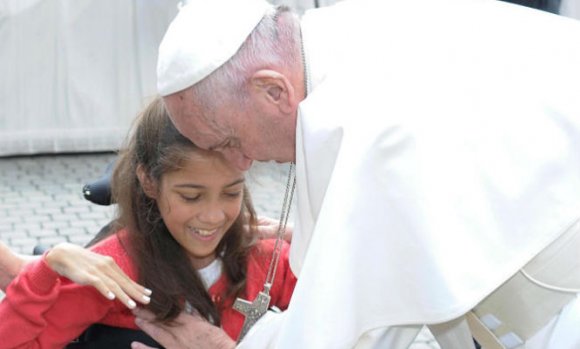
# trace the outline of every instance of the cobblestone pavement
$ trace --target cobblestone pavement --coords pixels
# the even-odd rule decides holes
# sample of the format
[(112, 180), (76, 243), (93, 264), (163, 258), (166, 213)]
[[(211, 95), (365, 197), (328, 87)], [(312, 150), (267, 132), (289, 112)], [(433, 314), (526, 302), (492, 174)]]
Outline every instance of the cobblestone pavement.
[[(99, 206), (84, 199), (81, 190), (84, 184), (100, 177), (109, 163), (114, 159), (115, 155), (111, 153), (99, 153), (97, 154), (78, 154), (0, 158), (0, 239), (20, 253), (30, 254), (36, 245), (52, 246), (57, 243), (66, 241), (83, 245), (88, 242), (96, 232), (114, 216), (114, 206)], [(286, 181), (287, 165), (267, 163), (254, 165), (247, 178), (257, 214), (278, 218)], [(424, 330), (410, 348), (415, 349), (430, 349), (439, 348), (432, 338), (429, 332)]]

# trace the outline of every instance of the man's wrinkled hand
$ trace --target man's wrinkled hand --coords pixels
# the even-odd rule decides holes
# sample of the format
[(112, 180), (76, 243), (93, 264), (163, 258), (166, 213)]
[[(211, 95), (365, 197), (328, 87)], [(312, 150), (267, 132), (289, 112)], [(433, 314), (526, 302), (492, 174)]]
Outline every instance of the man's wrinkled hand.
[[(258, 217), (257, 227), (256, 227), (259, 238), (264, 239), (271, 239), (276, 238), (278, 232), (279, 226), (279, 222), (271, 218), (267, 217)], [(283, 234), (283, 239), (288, 242), (291, 242), (292, 239), (293, 229), (291, 225), (287, 225)]]
[[(138, 308), (132, 311), (136, 317), (136, 324), (143, 330), (164, 347), (168, 349), (232, 349), (236, 347), (236, 343), (220, 328), (213, 325), (198, 316), (184, 313), (180, 314), (176, 320), (176, 325), (166, 325), (155, 322), (154, 314), (144, 309)], [(132, 349), (149, 349), (151, 348), (140, 343), (132, 343)]]

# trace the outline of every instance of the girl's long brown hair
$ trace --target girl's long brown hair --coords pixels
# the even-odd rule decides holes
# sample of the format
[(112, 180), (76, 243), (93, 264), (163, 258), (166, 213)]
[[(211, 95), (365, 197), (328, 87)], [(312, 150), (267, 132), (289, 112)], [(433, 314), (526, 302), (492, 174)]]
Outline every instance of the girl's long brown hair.
[[(119, 155), (113, 175), (112, 184), (113, 198), (118, 206), (117, 223), (128, 230), (126, 248), (137, 267), (139, 278), (138, 282), (153, 291), (151, 302), (148, 307), (156, 316), (157, 321), (171, 323), (183, 311), (186, 301), (202, 316), (216, 325), (220, 324), (219, 312), (184, 250), (172, 236), (163, 222), (155, 200), (146, 195), (136, 175), (137, 168), (141, 167), (151, 181), (158, 183), (164, 174), (179, 169), (192, 152), (199, 151), (197, 147), (177, 131), (170, 120), (163, 103), (162, 99), (158, 97), (137, 118), (126, 145)], [(256, 216), (247, 190), (245, 187), (241, 213), (217, 247), (217, 252), (223, 262), (223, 271), (229, 280), (228, 296), (236, 295), (244, 288), (246, 275), (246, 257), (252, 242), (251, 234), (245, 231), (245, 227), (252, 229), (256, 224)]]

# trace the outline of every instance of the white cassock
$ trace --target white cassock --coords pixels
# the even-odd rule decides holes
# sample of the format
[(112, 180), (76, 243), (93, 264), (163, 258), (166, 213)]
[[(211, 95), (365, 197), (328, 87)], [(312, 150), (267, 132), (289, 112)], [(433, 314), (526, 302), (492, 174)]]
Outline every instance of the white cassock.
[(496, 1), (377, 1), (355, 0), (305, 13), (302, 29), (311, 92), (300, 106), (297, 130), (297, 217), (290, 259), (299, 280), (289, 308), (283, 315), (268, 315), (255, 326), (239, 348), (406, 348), (422, 324), (447, 322), (468, 312), (567, 230), (580, 217), (580, 22)]

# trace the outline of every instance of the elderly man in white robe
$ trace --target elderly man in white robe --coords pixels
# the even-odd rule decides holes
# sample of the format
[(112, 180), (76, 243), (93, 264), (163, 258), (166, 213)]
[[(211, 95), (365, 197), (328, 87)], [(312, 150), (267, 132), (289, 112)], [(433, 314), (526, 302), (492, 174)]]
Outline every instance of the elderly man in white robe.
[(308, 12), (300, 19), (261, 0), (192, 0), (183, 8), (169, 28), (159, 49), (158, 88), (178, 129), (200, 147), (220, 151), (240, 169), (248, 169), (254, 159), (296, 163), (297, 207), (290, 263), (299, 280), (288, 310), (281, 314), (267, 312), (239, 344), (224, 338), (223, 333), (191, 315), (182, 315), (183, 326), (164, 328), (148, 322), (146, 312), (138, 312), (138, 324), (167, 347), (208, 348), (407, 348), (423, 325), (428, 325), (443, 348), (473, 348), (472, 336), (486, 348), (580, 348), (579, 258), (580, 178), (580, 44), (580, 22), (494, 0), (355, 0)]

